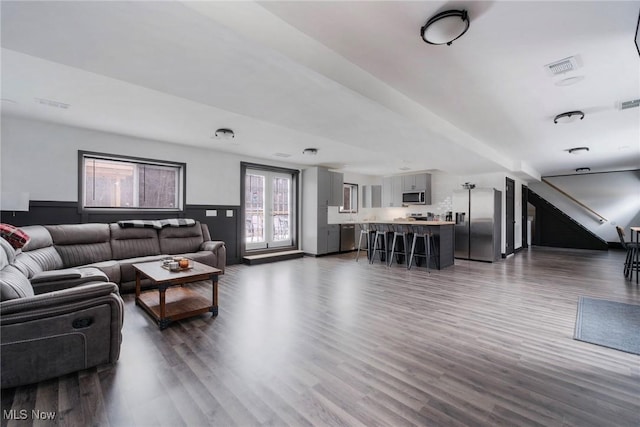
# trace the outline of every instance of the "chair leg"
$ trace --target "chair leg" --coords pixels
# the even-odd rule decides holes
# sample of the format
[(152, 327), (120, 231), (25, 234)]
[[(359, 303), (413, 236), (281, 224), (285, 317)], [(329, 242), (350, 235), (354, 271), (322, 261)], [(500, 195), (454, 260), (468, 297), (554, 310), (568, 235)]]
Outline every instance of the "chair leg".
[(391, 246), (391, 254), (389, 257), (389, 259), (387, 265), (390, 267), (392, 263), (395, 251), (396, 241), (397, 235), (395, 232), (394, 234)]
[(408, 266), (409, 262), (408, 243), (408, 237), (407, 233), (404, 233), (403, 236), (403, 244), (404, 256), (405, 266)]
[(412, 269), (411, 268), (414, 257), (415, 251), (416, 241), (418, 236), (415, 234), (414, 234), (412, 242), (411, 252), (409, 260), (407, 267), (408, 270)]
[(370, 260), (369, 259), (370, 264), (373, 264), (374, 262), (377, 248), (378, 240), (378, 234), (377, 231), (374, 237), (374, 244)]
[(381, 236), (384, 248), (383, 247), (384, 253), (384, 261), (382, 257), (382, 251), (380, 254), (380, 262), (386, 264), (388, 257), (389, 252), (388, 247), (388, 245), (389, 241), (387, 232), (382, 232)]
[(431, 242), (430, 235), (425, 233), (424, 238), (425, 248), (426, 262), (426, 266), (427, 272), (431, 273), (430, 272), (430, 268), (431, 250)]
[(359, 254), (361, 250), (362, 240), (363, 234), (361, 231), (359, 238), (357, 252), (355, 261), (358, 262)]
[[(385, 232), (376, 232), (373, 252), (371, 258), (370, 263), (373, 264), (375, 260), (375, 256), (376, 252), (380, 252), (379, 257), (381, 263), (386, 263), (386, 257), (388, 253), (387, 244), (387, 236)], [(380, 247), (378, 247), (379, 239), (381, 236), (382, 240), (380, 243)], [(382, 250), (385, 254), (385, 260), (383, 261)]]
[(630, 281), (633, 280), (634, 271), (637, 277), (639, 271), (638, 266), (636, 259), (638, 248), (629, 248), (627, 252), (628, 261), (626, 261), (625, 266), (625, 275)]

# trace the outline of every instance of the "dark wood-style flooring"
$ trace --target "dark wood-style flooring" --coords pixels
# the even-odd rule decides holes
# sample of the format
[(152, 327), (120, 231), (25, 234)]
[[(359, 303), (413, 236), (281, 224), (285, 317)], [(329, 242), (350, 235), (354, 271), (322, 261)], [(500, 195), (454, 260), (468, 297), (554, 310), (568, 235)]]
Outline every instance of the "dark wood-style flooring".
[[(536, 247), (494, 264), (456, 260), (456, 266), (429, 274), (422, 268), (387, 267), (354, 261), (355, 253), (318, 258), (306, 258), (254, 266), (229, 266), (219, 285), (220, 315), (215, 319), (207, 315), (175, 323), (162, 332), (134, 302), (133, 294), (124, 295), (126, 308), (121, 357), (116, 365), (92, 369), (35, 385), (2, 391), (2, 410), (56, 411), (56, 424), (71, 426), (207, 426), (310, 426), (640, 426), (640, 356), (573, 340), (577, 301), (580, 295), (640, 304), (640, 287), (625, 281), (621, 273), (625, 253), (553, 249)], [(51, 425), (50, 421), (9, 421), (3, 417), (2, 425)], [(197, 285), (206, 296), (210, 288)]]

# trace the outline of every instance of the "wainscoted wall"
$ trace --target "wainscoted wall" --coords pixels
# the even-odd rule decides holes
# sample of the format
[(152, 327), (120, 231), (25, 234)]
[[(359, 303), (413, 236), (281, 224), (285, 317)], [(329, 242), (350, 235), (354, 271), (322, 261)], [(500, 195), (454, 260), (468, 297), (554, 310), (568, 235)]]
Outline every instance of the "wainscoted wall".
[[(240, 263), (240, 237), (239, 206), (205, 205), (187, 205), (185, 212), (179, 215), (171, 213), (106, 214), (102, 213), (88, 214), (82, 214), (78, 212), (77, 202), (37, 201), (31, 201), (29, 212), (19, 212), (1, 211), (0, 218), (2, 222), (18, 226), (60, 224), (89, 223), (93, 222), (108, 223), (126, 219), (163, 219), (179, 217), (190, 218), (208, 225), (213, 240), (224, 240), (227, 250), (227, 265)], [(206, 216), (207, 211), (215, 211), (217, 216)]]

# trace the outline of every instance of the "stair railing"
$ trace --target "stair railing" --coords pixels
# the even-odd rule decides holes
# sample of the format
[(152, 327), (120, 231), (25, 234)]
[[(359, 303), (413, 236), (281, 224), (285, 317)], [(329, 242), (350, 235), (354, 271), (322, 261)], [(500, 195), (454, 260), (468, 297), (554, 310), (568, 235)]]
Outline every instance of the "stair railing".
[(565, 196), (578, 205), (584, 209), (597, 217), (600, 223), (609, 222), (606, 218), (598, 213), (575, 198), (546, 179), (542, 178), (541, 180), (548, 185)]

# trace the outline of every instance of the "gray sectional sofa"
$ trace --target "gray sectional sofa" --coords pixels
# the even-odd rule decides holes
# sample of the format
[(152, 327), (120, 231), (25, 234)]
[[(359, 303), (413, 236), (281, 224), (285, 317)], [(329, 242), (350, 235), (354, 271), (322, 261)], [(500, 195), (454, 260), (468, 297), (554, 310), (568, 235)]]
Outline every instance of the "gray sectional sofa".
[(95, 223), (20, 227), (31, 238), (21, 250), (16, 251), (4, 239), (0, 238), (0, 338), (1, 388), (33, 383), (102, 364), (116, 362), (119, 357), (123, 319), (123, 303), (119, 293), (135, 291), (135, 278), (134, 263), (157, 260), (169, 255), (185, 256), (224, 271), (226, 263), (226, 250), (224, 242), (212, 241), (206, 225), (196, 222), (191, 226), (168, 226), (161, 228), (124, 228), (117, 223), (107, 224)]
[[(131, 292), (135, 290), (135, 272), (132, 265), (136, 263), (163, 259), (168, 255), (184, 256), (224, 271), (226, 264), (226, 248), (223, 241), (212, 241), (207, 225), (196, 221), (194, 226), (169, 226), (161, 228), (123, 228), (117, 223), (106, 224), (97, 223), (35, 226), (20, 227), (31, 238), (16, 258), (15, 264), (31, 281), (34, 286), (48, 286), (51, 290), (51, 280), (43, 284), (40, 276), (50, 274), (55, 275), (70, 270), (83, 274), (77, 281), (85, 281), (85, 275), (94, 280), (97, 275), (103, 274), (106, 280), (118, 284), (121, 292)], [(58, 273), (43, 273), (54, 269)], [(143, 287), (148, 284), (143, 280)]]

